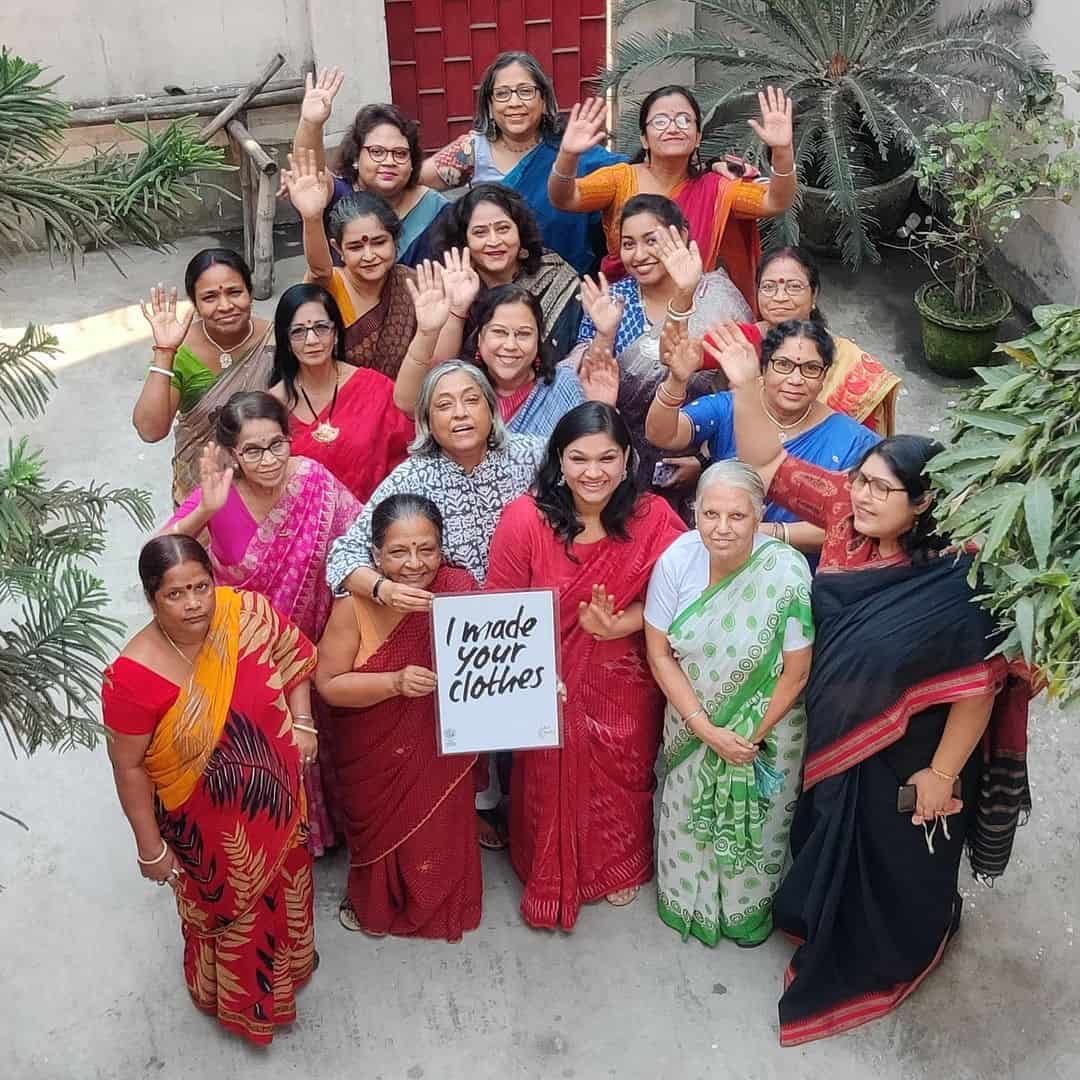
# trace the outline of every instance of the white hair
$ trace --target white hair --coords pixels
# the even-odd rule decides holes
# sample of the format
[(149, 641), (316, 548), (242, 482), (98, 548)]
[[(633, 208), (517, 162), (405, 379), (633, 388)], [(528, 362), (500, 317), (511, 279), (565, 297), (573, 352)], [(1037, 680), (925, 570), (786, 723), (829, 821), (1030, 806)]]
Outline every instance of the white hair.
[(765, 490), (761, 477), (756, 469), (737, 459), (728, 459), (713, 463), (702, 472), (697, 485), (695, 499), (695, 513), (699, 513), (703, 496), (710, 488), (721, 485), (742, 490), (749, 495), (755, 516), (760, 520), (764, 514)]
[(476, 365), (460, 359), (452, 359), (439, 364), (428, 373), (422, 384), (415, 407), (415, 438), (408, 448), (410, 454), (432, 454), (441, 449), (430, 429), (430, 411), (437, 384), (444, 376), (459, 371), (466, 373), (476, 384), (485, 398), (491, 414), (491, 431), (488, 438), (488, 446), (497, 450), (505, 446), (509, 438), (509, 433), (502, 419), (494, 390), (484, 372)]

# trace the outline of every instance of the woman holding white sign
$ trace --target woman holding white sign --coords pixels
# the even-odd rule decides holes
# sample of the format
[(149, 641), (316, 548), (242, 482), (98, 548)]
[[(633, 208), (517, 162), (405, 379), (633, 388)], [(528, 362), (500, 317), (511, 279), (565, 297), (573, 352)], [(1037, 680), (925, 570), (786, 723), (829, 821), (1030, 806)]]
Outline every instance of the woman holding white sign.
[(630, 903), (653, 872), (653, 768), (660, 737), (662, 698), (647, 667), (643, 634), (643, 598), (652, 569), (661, 554), (685, 529), (664, 499), (637, 490), (633, 449), (625, 422), (610, 405), (589, 401), (568, 412), (555, 427), (533, 492), (506, 507), (492, 541), (487, 585), (493, 589), (558, 588), (561, 674), (566, 687), (562, 749), (515, 752), (511, 805), (511, 852), (514, 868), (526, 885), (521, 907), (526, 921), (537, 927), (572, 929), (582, 904), (605, 897), (617, 907)]
[[(480, 924), (482, 879), (472, 778), (476, 755), (439, 756), (437, 747), (431, 626), (427, 612), (400, 612), (364, 597), (351, 595), (337, 600), (320, 645), (316, 684), (324, 700), (337, 707), (334, 746), (351, 860), (347, 894), (338, 911), (342, 926), (380, 936), (387, 934), (456, 940)], [(442, 563), (443, 518), (435, 504), (421, 495), (399, 493), (377, 504), (372, 515), (372, 547), (377, 567), (385, 579), (434, 593), (462, 593), (477, 589), (470, 573)]]
[(809, 568), (804, 556), (793, 548), (758, 532), (764, 509), (764, 488), (756, 470), (736, 460), (725, 460), (706, 468), (696, 490), (696, 530), (679, 538), (658, 561), (650, 583), (645, 611), (645, 633), (651, 670), (668, 699), (664, 736), (665, 775), (658, 839), (658, 902), (660, 918), (685, 939), (691, 935), (712, 947), (725, 937), (746, 948), (763, 943), (772, 931), (772, 899), (782, 875), (800, 778), (807, 719), (801, 698), (809, 673), (813, 638)]

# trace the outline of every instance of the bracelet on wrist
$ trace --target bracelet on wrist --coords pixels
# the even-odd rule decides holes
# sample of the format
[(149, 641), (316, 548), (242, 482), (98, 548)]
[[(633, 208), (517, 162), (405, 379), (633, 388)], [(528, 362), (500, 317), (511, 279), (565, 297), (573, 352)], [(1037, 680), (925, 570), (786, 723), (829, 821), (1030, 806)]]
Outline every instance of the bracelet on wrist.
[(161, 346), (156, 344), (152, 346), (152, 352), (158, 353), (157, 352), (167, 353), (174, 355), (178, 351), (178, 347)]
[(379, 592), (382, 585), (387, 579), (385, 575), (380, 574), (377, 579), (372, 588), (371, 598), (377, 603), (384, 604), (384, 602), (379, 597)]
[(671, 408), (679, 409), (686, 400), (687, 394), (684, 389), (683, 395), (677, 397), (674, 393), (667, 389), (664, 383), (659, 383), (657, 389), (656, 396), (661, 405)]
[(450, 311), (450, 315), (462, 321), (463, 322), (467, 321), (468, 316), (467, 314), (463, 315), (456, 311), (455, 312), (451, 307)]
[(297, 723), (294, 716), (293, 725), (294, 730), (305, 732), (313, 735), (318, 736), (318, 730), (314, 726), (298, 723)]
[(940, 779), (953, 783), (960, 777), (957, 775), (952, 775), (937, 768), (932, 763), (929, 767), (931, 773)]
[(166, 841), (162, 840), (162, 849), (159, 855), (152, 859), (145, 859), (140, 856), (137, 850), (137, 860), (140, 865), (149, 866), (159, 863), (167, 856), (169, 849)]
[(562, 173), (558, 171), (554, 164), (551, 166), (551, 174), (555, 177), (564, 182), (568, 182), (572, 183), (576, 181), (576, 176)]
[(174, 377), (174, 373), (172, 370), (154, 365), (149, 365), (148, 370), (148, 374), (153, 373), (164, 375), (171, 381)]
[(775, 169), (771, 169), (770, 174), (773, 177), (777, 177), (788, 178), (796, 175), (796, 168), (793, 163), (793, 168), (789, 171), (780, 171)]
[(699, 716), (706, 716), (706, 710), (702, 707), (700, 707), (683, 718), (683, 723), (689, 725), (690, 721), (691, 721)]
[(674, 321), (688, 321), (696, 311), (696, 304), (692, 303), (690, 308), (684, 312), (677, 311), (669, 301), (667, 307), (667, 316)]

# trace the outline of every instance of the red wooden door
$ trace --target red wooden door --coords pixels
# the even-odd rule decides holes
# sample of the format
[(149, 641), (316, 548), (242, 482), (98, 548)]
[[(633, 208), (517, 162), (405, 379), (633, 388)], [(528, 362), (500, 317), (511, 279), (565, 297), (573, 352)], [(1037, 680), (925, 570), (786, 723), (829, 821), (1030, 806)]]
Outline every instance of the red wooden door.
[(469, 128), (475, 111), (475, 93), (486, 67), (504, 50), (525, 50), (533, 54), (553, 77), (557, 98), (564, 111), (592, 90), (588, 85), (605, 65), (607, 41), (607, 0), (385, 0), (393, 102), (421, 123), (425, 150), (435, 150)]

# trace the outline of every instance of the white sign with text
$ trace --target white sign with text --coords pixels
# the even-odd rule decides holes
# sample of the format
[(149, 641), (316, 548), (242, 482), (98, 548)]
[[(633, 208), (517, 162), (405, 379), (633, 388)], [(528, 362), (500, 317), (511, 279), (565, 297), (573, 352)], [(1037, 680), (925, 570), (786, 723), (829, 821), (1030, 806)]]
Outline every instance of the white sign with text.
[(437, 676), (438, 730), (440, 753), (448, 754), (559, 747), (561, 743), (557, 649), (557, 608), (553, 589), (435, 596), (432, 609), (435, 672)]

